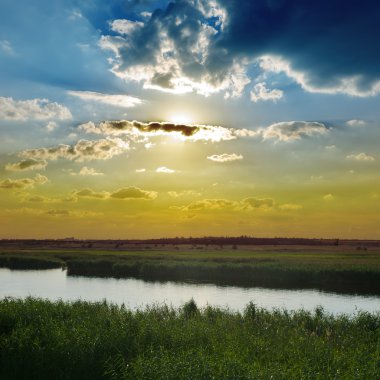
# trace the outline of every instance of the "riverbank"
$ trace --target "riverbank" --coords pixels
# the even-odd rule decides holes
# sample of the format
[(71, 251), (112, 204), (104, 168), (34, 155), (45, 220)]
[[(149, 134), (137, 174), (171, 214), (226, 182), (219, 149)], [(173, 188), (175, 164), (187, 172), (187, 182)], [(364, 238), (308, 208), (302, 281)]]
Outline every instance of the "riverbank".
[(68, 275), (73, 276), (129, 278), (143, 279), (149, 281), (207, 282), (216, 284), (249, 287), (257, 286), (273, 288), (294, 289), (312, 289), (349, 294), (361, 294), (376, 295), (380, 294), (380, 252), (376, 250), (356, 250), (339, 247), (314, 248), (306, 247), (266, 247), (260, 250), (232, 249), (227, 250), (201, 249), (177, 251), (159, 250), (131, 251), (63, 250), (26, 250), (8, 251), (0, 253), (0, 266), (12, 269), (30, 269), (67, 268)]
[(353, 317), (341, 316), (333, 317), (318, 309), (313, 313), (299, 311), (291, 313), (279, 311), (268, 312), (250, 303), (242, 314), (210, 307), (199, 310), (194, 302), (190, 301), (178, 310), (166, 306), (152, 307), (135, 312), (109, 304), (80, 302), (70, 303), (44, 301), (30, 298), (25, 300), (0, 300), (0, 378), (9, 379), (124, 379), (246, 379), (333, 379), (337, 378), (354, 379), (377, 379), (380, 372), (380, 314), (361, 313)]

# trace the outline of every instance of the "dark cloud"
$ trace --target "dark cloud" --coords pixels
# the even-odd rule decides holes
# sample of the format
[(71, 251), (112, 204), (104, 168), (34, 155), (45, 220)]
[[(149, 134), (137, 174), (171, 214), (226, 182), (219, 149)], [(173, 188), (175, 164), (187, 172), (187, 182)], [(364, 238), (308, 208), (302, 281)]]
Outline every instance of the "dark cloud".
[(1, 181), (0, 184), (0, 188), (3, 189), (19, 189), (32, 188), (35, 186), (33, 185), (42, 184), (48, 182), (48, 178), (39, 174), (37, 174), (34, 178), (30, 178), (14, 179), (15, 180), (10, 179), (6, 179)]
[(98, 192), (88, 188), (73, 192), (72, 194), (74, 197), (91, 198), (102, 199), (104, 200), (112, 198), (117, 199), (139, 199), (152, 200), (157, 197), (157, 192), (144, 190), (137, 187), (131, 186), (132, 187), (127, 187), (116, 190), (112, 192), (102, 191)]
[(183, 137), (190, 138), (195, 141), (199, 140), (214, 141), (230, 140), (236, 138), (233, 134), (231, 129), (219, 126), (183, 124), (178, 124), (166, 122), (152, 122), (146, 123), (138, 121), (118, 120), (120, 121), (105, 121), (99, 124), (97, 128), (94, 123), (90, 122), (81, 125), (79, 128), (84, 131), (90, 133), (110, 135), (119, 135), (123, 134), (136, 135), (161, 135), (165, 134), (176, 133), (183, 136)]
[(360, 1), (356, 0), (349, 1), (337, 0), (304, 1), (290, 0), (248, 0), (236, 2), (231, 0), (219, 0), (220, 4), (227, 9), (228, 21), (223, 32), (215, 43), (215, 47), (227, 50), (232, 56), (243, 55), (257, 56), (271, 54), (278, 55), (290, 60), (293, 68), (307, 73), (311, 83), (318, 87), (334, 86), (338, 85), (341, 78), (360, 75), (359, 86), (361, 90), (366, 91), (380, 78), (380, 68), (378, 64), (380, 57), (380, 51), (377, 47), (380, 33), (380, 24), (377, 19), (380, 11), (380, 3), (369, 0)]
[(156, 198), (157, 196), (157, 192), (153, 191), (148, 191), (135, 187), (131, 186), (133, 187), (128, 187), (120, 189), (110, 194), (110, 197), (118, 199), (144, 199), (151, 200)]
[(39, 160), (31, 158), (29, 158), (16, 163), (11, 164), (7, 164), (5, 167), (6, 170), (13, 171), (38, 170), (45, 169), (47, 165), (47, 161), (43, 160)]
[(167, 123), (151, 122), (147, 124), (142, 123), (138, 122), (134, 122), (133, 125), (141, 131), (146, 132), (154, 132), (158, 131), (171, 132), (178, 132), (185, 136), (191, 136), (199, 131), (199, 127), (195, 126), (180, 124)]

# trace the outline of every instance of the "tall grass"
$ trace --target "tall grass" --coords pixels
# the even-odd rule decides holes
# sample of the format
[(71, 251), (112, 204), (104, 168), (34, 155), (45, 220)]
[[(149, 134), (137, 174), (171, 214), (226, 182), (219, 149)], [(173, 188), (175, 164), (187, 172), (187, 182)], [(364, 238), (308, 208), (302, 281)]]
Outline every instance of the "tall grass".
[(76, 302), (72, 303), (52, 302), (29, 298), (25, 300), (4, 299), (0, 301), (0, 379), (84, 379), (163, 379), (168, 380), (201, 379), (380, 379), (380, 314), (360, 313), (353, 317), (342, 316), (334, 317), (318, 309), (313, 313), (302, 311), (290, 313), (283, 311), (265, 311), (250, 303), (242, 314), (210, 307), (200, 310), (192, 300), (178, 310), (164, 305), (151, 307), (133, 312), (125, 308), (105, 303)]

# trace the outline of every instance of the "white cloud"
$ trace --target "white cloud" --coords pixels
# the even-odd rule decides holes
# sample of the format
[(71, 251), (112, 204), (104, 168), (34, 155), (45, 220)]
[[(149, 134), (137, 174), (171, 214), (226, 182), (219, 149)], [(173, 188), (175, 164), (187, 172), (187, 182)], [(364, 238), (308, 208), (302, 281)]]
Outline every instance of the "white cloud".
[[(103, 35), (99, 42), (101, 48), (112, 52), (114, 56), (111, 60), (112, 72), (117, 76), (125, 80), (143, 82), (143, 87), (173, 93), (185, 93), (194, 91), (205, 96), (218, 92), (224, 92), (226, 98), (239, 96), (250, 81), (246, 72), (246, 62), (240, 58), (231, 60), (230, 57), (223, 57), (228, 53), (220, 48), (220, 60), (226, 59), (228, 63), (216, 71), (208, 67), (207, 63), (212, 53), (213, 40), (223, 26), (226, 19), (226, 11), (219, 6), (216, 1), (198, 2), (187, 2), (186, 15), (177, 7), (168, 7), (165, 12), (157, 13), (147, 22), (143, 23), (125, 19), (111, 21), (111, 30), (119, 35)], [(149, 13), (143, 15), (149, 18)], [(144, 41), (143, 47), (141, 41)]]
[(138, 173), (142, 173), (146, 172), (146, 169), (144, 168), (140, 168), (142, 169), (136, 169), (135, 172)]
[(39, 120), (54, 119), (65, 120), (73, 118), (69, 108), (55, 102), (50, 102), (46, 99), (39, 99), (39, 98), (27, 100), (15, 100), (10, 97), (0, 97), (0, 119), (20, 121), (31, 120)]
[(127, 20), (128, 19), (117, 19), (110, 22), (110, 24), (111, 30), (118, 33), (122, 35), (127, 35), (135, 31), (145, 25), (144, 24), (143, 22)]
[(212, 161), (221, 163), (234, 161), (243, 159), (243, 157), (242, 155), (238, 155), (234, 153), (230, 154), (225, 153), (220, 155), (214, 154), (216, 155), (207, 156), (207, 160), (208, 159)]
[(111, 105), (114, 106), (127, 108), (134, 107), (142, 103), (142, 100), (133, 96), (116, 94), (107, 94), (95, 92), (87, 91), (68, 91), (68, 94), (72, 96), (78, 97), (82, 100), (87, 101), (93, 101)]
[(60, 158), (63, 158), (80, 162), (95, 160), (106, 160), (123, 153), (130, 149), (129, 143), (117, 138), (106, 138), (108, 139), (94, 140), (80, 140), (73, 146), (62, 144), (53, 147), (45, 148), (40, 148), (25, 150), (19, 153), (19, 156), (25, 158), (30, 158), (40, 160), (56, 160)]
[(183, 191), (178, 192), (176, 191), (168, 191), (168, 195), (171, 197), (175, 198), (189, 196), (199, 196), (202, 194), (198, 192), (193, 190), (185, 190)]
[(375, 161), (375, 158), (372, 156), (366, 154), (366, 153), (363, 152), (358, 154), (353, 154), (346, 156), (347, 159), (352, 160), (358, 161), (369, 162)]
[(46, 130), (49, 132), (51, 132), (55, 130), (56, 128), (57, 130), (58, 125), (57, 123), (53, 121), (49, 121), (47, 125), (46, 126)]
[(366, 125), (366, 122), (363, 120), (352, 119), (352, 120), (347, 121), (346, 124), (351, 127), (361, 127)]
[(5, 54), (10, 55), (15, 55), (15, 53), (11, 43), (7, 40), (0, 40), (0, 48)]
[(90, 176), (100, 176), (105, 174), (101, 172), (97, 172), (94, 168), (89, 168), (85, 166), (81, 168), (81, 170), (77, 173), (75, 173), (73, 172), (69, 174), (73, 175)]
[(172, 174), (176, 172), (176, 170), (171, 169), (164, 166), (160, 167), (159, 166), (156, 170), (157, 173), (159, 173)]
[(96, 126), (94, 122), (90, 121), (89, 122), (81, 124), (78, 127), (78, 129), (85, 132), (86, 133), (98, 134), (102, 134), (103, 133), (102, 130), (97, 127)]
[(262, 82), (257, 84), (256, 84), (253, 89), (250, 93), (250, 97), (253, 102), (257, 102), (261, 100), (264, 101), (273, 101), (275, 102), (283, 97), (283, 91), (278, 89), (269, 90), (266, 86), (266, 82)]
[(312, 84), (310, 79), (306, 73), (293, 69), (290, 62), (278, 56), (266, 55), (259, 58), (259, 66), (266, 72), (283, 73), (285, 74), (299, 84), (305, 91), (313, 93), (338, 94), (342, 94), (359, 97), (363, 97), (374, 96), (380, 93), (380, 81), (374, 83), (370, 90), (363, 90), (360, 85), (361, 80), (361, 76), (357, 75), (349, 77), (343, 77), (336, 80), (336, 84), (333, 86), (322, 86), (318, 87)]
[(303, 137), (307, 137), (315, 135), (323, 135), (329, 132), (327, 127), (322, 123), (317, 122), (295, 121), (291, 121), (289, 122), (281, 122), (273, 124), (266, 128), (261, 129), (261, 133), (264, 139), (270, 139), (274, 138), (278, 140), (287, 142), (301, 139)]
[(77, 9), (73, 9), (75, 10), (72, 10), (69, 16), (69, 20), (74, 21), (72, 20), (82, 19), (83, 17), (82, 13)]

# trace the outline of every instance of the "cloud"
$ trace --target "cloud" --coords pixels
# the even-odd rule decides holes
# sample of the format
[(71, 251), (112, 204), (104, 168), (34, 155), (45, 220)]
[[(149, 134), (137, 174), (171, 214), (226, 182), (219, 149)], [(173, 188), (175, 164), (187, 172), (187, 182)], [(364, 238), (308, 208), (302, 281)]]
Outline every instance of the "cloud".
[(242, 208), (246, 210), (260, 209), (264, 209), (264, 210), (273, 208), (275, 205), (275, 201), (271, 198), (262, 198), (248, 197), (250, 198), (246, 198), (241, 201)]
[(261, 133), (264, 139), (278, 139), (276, 140), (287, 142), (301, 139), (303, 137), (309, 137), (315, 135), (323, 135), (328, 133), (328, 128), (322, 123), (317, 122), (295, 121), (288, 122), (281, 122), (273, 124), (268, 127), (261, 130)]
[(209, 210), (217, 210), (230, 209), (236, 211), (244, 210), (247, 211), (257, 210), (266, 211), (275, 208), (275, 201), (270, 198), (260, 198), (250, 197), (237, 201), (225, 199), (205, 199), (191, 202), (189, 205), (185, 206), (179, 207), (180, 210), (192, 212), (196, 211)]
[(176, 172), (176, 170), (171, 169), (164, 166), (160, 167), (159, 166), (156, 170), (156, 174), (157, 173), (172, 174)]
[(295, 211), (300, 210), (304, 207), (303, 206), (298, 204), (287, 203), (285, 204), (279, 205), (279, 209), (283, 211)]
[(85, 166), (83, 167), (82, 167), (78, 173), (75, 173), (73, 172), (69, 174), (73, 175), (90, 176), (101, 176), (105, 174), (101, 172), (97, 172), (94, 168), (89, 168)]
[(231, 129), (233, 136), (240, 137), (256, 137), (261, 135), (261, 130), (251, 130), (243, 128), (244, 129)]
[(346, 156), (347, 159), (352, 160), (366, 162), (370, 162), (375, 161), (375, 158), (372, 156), (366, 154), (366, 153), (363, 152), (358, 154), (353, 154)]
[(0, 49), (6, 54), (11, 56), (15, 55), (15, 53), (12, 44), (7, 40), (0, 40)]
[(57, 123), (53, 121), (49, 121), (47, 125), (46, 126), (46, 130), (49, 132), (51, 132), (58, 128), (58, 124)]
[(0, 119), (7, 120), (21, 121), (32, 120), (39, 120), (54, 119), (65, 120), (72, 119), (72, 114), (68, 108), (55, 102), (50, 102), (46, 99), (39, 99), (39, 98), (27, 100), (15, 100), (10, 97), (0, 97)]
[(234, 153), (230, 154), (225, 153), (220, 155), (215, 154), (210, 156), (207, 156), (207, 160), (208, 159), (212, 161), (221, 163), (234, 161), (243, 159), (243, 157), (242, 155), (238, 155)]
[(253, 2), (248, 0), (240, 2), (238, 6), (227, 0), (220, 0), (220, 4), (225, 7), (229, 21), (215, 46), (223, 48), (233, 55), (249, 56), (253, 59), (264, 56), (281, 57), (282, 61), (287, 63), (290, 69), (290, 76), (303, 86), (306, 91), (332, 93), (343, 93), (356, 96), (371, 96), (379, 91), (380, 69), (376, 66), (380, 53), (372, 47), (376, 44), (376, 36), (380, 31), (375, 15), (379, 12), (380, 5), (372, 2), (359, 5), (355, 2), (345, 3), (344, 18), (342, 15), (341, 2), (336, 0), (312, 2), (258, 0)]
[(57, 201), (53, 199), (52, 199), (42, 196), (37, 195), (33, 195), (26, 199), (26, 201), (36, 203), (47, 203)]
[(87, 188), (74, 192), (73, 194), (74, 196), (79, 197), (91, 198), (104, 199), (109, 198), (109, 193), (104, 191), (102, 192), (96, 192), (91, 189)]
[(282, 73), (292, 79), (302, 87), (306, 91), (312, 93), (333, 94), (342, 94), (359, 97), (367, 97), (377, 95), (380, 91), (380, 80), (376, 80), (370, 87), (363, 88), (362, 83), (362, 77), (358, 75), (344, 77), (338, 76), (334, 78), (329, 82), (325, 80), (321, 76), (319, 84), (314, 82), (312, 76), (306, 71), (297, 70), (293, 68), (291, 62), (278, 56), (267, 55), (259, 58), (259, 65), (265, 73)]
[[(145, 88), (151, 88), (174, 93), (184, 93), (194, 91), (204, 95), (224, 91), (227, 97), (240, 95), (249, 81), (240, 58), (231, 59), (226, 51), (213, 52), (212, 46), (223, 26), (226, 15), (223, 9), (214, 1), (178, 1), (169, 3), (166, 9), (153, 12), (150, 18), (138, 23), (127, 19), (122, 20), (118, 19), (111, 23), (111, 29), (114, 35), (103, 35), (99, 43), (102, 49), (111, 51), (114, 57), (112, 61), (112, 72), (120, 78), (142, 82)], [(225, 59), (229, 63), (217, 70), (215, 63), (208, 63), (211, 55), (218, 53), (221, 60)]]
[(0, 188), (3, 189), (18, 189), (33, 188), (35, 185), (44, 184), (48, 182), (48, 178), (39, 174), (38, 174), (33, 178), (26, 178), (11, 180), (13, 179), (6, 179), (1, 181), (0, 184)]
[(128, 187), (122, 188), (112, 192), (103, 191), (99, 192), (93, 190), (88, 188), (73, 192), (73, 197), (92, 198), (106, 200), (111, 198), (118, 199), (128, 200), (129, 199), (136, 199), (151, 200), (156, 199), (158, 195), (156, 191), (151, 191), (143, 190), (137, 187), (131, 186), (133, 187)]
[(345, 123), (349, 126), (352, 127), (361, 127), (366, 125), (366, 122), (363, 120), (351, 119), (353, 120), (349, 120)]
[(153, 191), (148, 191), (135, 187), (127, 187), (118, 190), (110, 194), (111, 199), (112, 198), (121, 199), (139, 199), (152, 200), (156, 198), (157, 198), (157, 192)]
[(43, 211), (42, 214), (45, 215), (55, 217), (73, 217), (84, 218), (102, 216), (103, 214), (98, 212), (88, 211), (81, 210), (81, 211), (74, 210), (60, 209), (48, 209), (50, 210)]
[(19, 153), (20, 157), (36, 159), (37, 160), (56, 160), (60, 158), (63, 158), (80, 162), (95, 160), (106, 160), (123, 153), (130, 149), (129, 143), (117, 138), (106, 138), (108, 139), (94, 140), (79, 140), (76, 144), (71, 146), (69, 145), (61, 144), (57, 146), (46, 148), (40, 148), (25, 150)]
[(104, 121), (97, 126), (92, 122), (90, 122), (80, 125), (79, 128), (87, 133), (110, 135), (117, 136), (122, 135), (126, 135), (132, 138), (141, 137), (166, 136), (173, 135), (183, 140), (198, 141), (206, 141), (217, 142), (235, 139), (234, 131), (235, 130), (219, 126), (204, 125), (184, 124), (180, 124), (165, 122), (151, 122), (147, 123), (141, 122), (135, 120), (131, 121), (125, 120), (120, 120), (116, 121)]
[(142, 169), (136, 169), (135, 172), (138, 173), (142, 173), (146, 172), (146, 169), (144, 168), (140, 168)]
[(43, 170), (45, 169), (47, 165), (47, 161), (30, 158), (29, 158), (16, 163), (10, 164), (5, 165), (5, 169), (9, 171), (18, 171), (37, 170)]
[(330, 193), (325, 195), (324, 194), (323, 199), (325, 201), (331, 201), (335, 200), (335, 197)]
[(98, 102), (114, 106), (127, 108), (134, 107), (142, 103), (141, 99), (132, 96), (117, 94), (107, 94), (95, 92), (87, 91), (68, 91), (67, 93), (72, 96), (78, 97), (84, 101), (91, 101)]
[(129, 35), (136, 31), (144, 26), (143, 22), (127, 20), (128, 19), (116, 19), (118, 20), (113, 20), (110, 24), (110, 26), (111, 30), (122, 35)]
[(72, 217), (85, 218), (92, 217), (101, 216), (104, 214), (97, 212), (88, 211), (80, 210), (75, 210), (75, 211), (64, 209), (50, 209), (46, 210), (40, 209), (23, 207), (23, 208), (5, 210), (5, 212), (12, 215), (17, 214), (22, 214), (37, 215), (45, 217), (47, 216), (54, 217)]
[(278, 89), (276, 89), (270, 90), (266, 88), (266, 84), (265, 82), (261, 82), (261, 83), (256, 84), (253, 89), (250, 93), (250, 97), (253, 102), (264, 101), (273, 101), (275, 102), (283, 97), (283, 91)]
[(228, 208), (232, 208), (237, 206), (238, 202), (225, 199), (202, 199), (204, 200), (195, 201), (186, 206), (181, 207), (179, 208), (183, 211), (191, 211), (212, 210), (219, 210)]
[(380, 10), (378, 2), (366, 2), (359, 5), (355, 2), (346, 2), (342, 17), (342, 4), (339, 0), (308, 2), (273, 0), (243, 0), (238, 3), (229, 0), (205, 1), (182, 0), (168, 3), (166, 7), (162, 3), (132, 2), (128, 5), (129, 20), (114, 20), (111, 24), (111, 32), (104, 31), (99, 45), (112, 53), (112, 72), (121, 78), (143, 82), (145, 88), (152, 88), (177, 93), (193, 91), (206, 95), (221, 91), (227, 96), (239, 96), (251, 81), (250, 66), (259, 67), (264, 73), (271, 72), (285, 74), (301, 85), (305, 91), (335, 94), (340, 93), (355, 96), (371, 96), (380, 92), (380, 69), (378, 65), (380, 52), (375, 48), (380, 29), (376, 16)]
[(260, 128), (253, 130), (242, 128), (230, 128), (218, 126), (195, 124), (180, 124), (165, 122), (150, 122), (146, 123), (134, 120), (119, 120), (117, 121), (106, 121), (102, 122), (97, 125), (91, 121), (80, 125), (79, 129), (87, 133), (109, 136), (125, 136), (136, 142), (147, 142), (147, 138), (161, 136), (174, 136), (184, 141), (190, 141), (194, 142), (199, 141), (217, 142), (234, 140), (238, 138), (257, 137), (261, 137), (265, 139), (275, 138), (281, 141), (291, 141), (314, 135), (322, 135), (328, 133), (329, 129), (322, 123), (318, 122), (296, 121), (282, 122), (271, 125), (265, 128)]
[(193, 190), (186, 190), (184, 191), (179, 191), (181, 192), (173, 191), (169, 191), (168, 194), (171, 197), (176, 198), (186, 196), (199, 196), (202, 194), (198, 192)]

